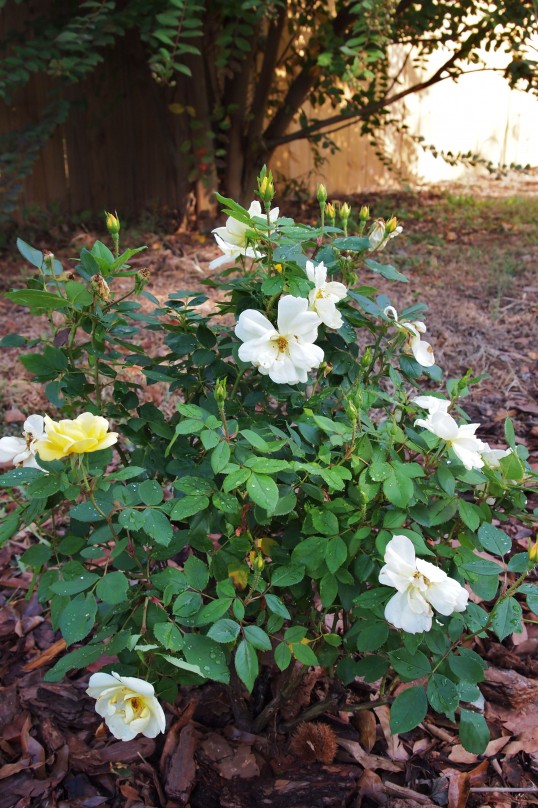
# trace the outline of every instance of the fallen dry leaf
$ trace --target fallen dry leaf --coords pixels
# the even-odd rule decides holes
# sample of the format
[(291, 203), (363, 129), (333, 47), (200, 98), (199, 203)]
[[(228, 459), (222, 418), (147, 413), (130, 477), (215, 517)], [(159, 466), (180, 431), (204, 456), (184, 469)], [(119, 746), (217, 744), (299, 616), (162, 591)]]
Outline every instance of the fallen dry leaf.
[(341, 738), (337, 738), (338, 744), (343, 748), (362, 766), (366, 769), (373, 769), (371, 770), (381, 769), (387, 771), (398, 772), (402, 770), (403, 766), (395, 763), (387, 759), (380, 756), (367, 753), (362, 748), (358, 742), (352, 740)]

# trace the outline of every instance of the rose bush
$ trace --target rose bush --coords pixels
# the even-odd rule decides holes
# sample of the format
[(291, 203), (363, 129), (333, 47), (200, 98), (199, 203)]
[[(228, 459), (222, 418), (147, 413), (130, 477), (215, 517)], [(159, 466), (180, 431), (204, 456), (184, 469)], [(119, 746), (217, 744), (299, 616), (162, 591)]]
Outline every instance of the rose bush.
[[(357, 234), (351, 234), (349, 205), (337, 211), (320, 188), (321, 225), (297, 223), (273, 207), (273, 178), (264, 169), (259, 179), (259, 201), (247, 210), (230, 199), (220, 199), (229, 220), (214, 232), (223, 255), (211, 266), (229, 266), (202, 282), (219, 293), (211, 313), (199, 308), (208, 298), (195, 289), (173, 292), (163, 306), (146, 289), (148, 274), (128, 265), (138, 249), (119, 254), (119, 218), (107, 215), (114, 251), (97, 241), (67, 273), (57, 260), (19, 241), (19, 249), (37, 271), (25, 288), (7, 294), (13, 302), (49, 319), (50, 334), (38, 341), (11, 334), (2, 344), (25, 349), (20, 360), (45, 389), (51, 408), (42, 421), (25, 425), (24, 437), (2, 438), (2, 458), (15, 466), (0, 478), (0, 486), (16, 491), (15, 504), (0, 528), (2, 542), (29, 523), (38, 539), (18, 561), (35, 571), (39, 596), (70, 650), (46, 675), (54, 681), (107, 655), (117, 660), (91, 679), (89, 691), (114, 735), (125, 738), (164, 730), (158, 699), (172, 701), (179, 687), (213, 680), (229, 685), (237, 721), (258, 733), (273, 718), (308, 666), (321, 666), (345, 686), (358, 676), (375, 685), (377, 703), (390, 703), (392, 732), (406, 732), (421, 723), (429, 707), (460, 723), (461, 742), (472, 752), (482, 752), (490, 736), (478, 703), (485, 664), (470, 642), (491, 632), (501, 641), (522, 625), (522, 604), (536, 612), (538, 587), (525, 581), (537, 552), (513, 553), (508, 521), (532, 522), (526, 495), (536, 487), (524, 447), (517, 445), (510, 419), (505, 424), (507, 446), (494, 450), (479, 438), (480, 426), (469, 423), (461, 403), (477, 380), (470, 374), (443, 384), (431, 345), (422, 340), (424, 306), (418, 303), (400, 311), (371, 284), (377, 274), (398, 284), (408, 279), (393, 266), (373, 259), (402, 229), (394, 218), (369, 224), (369, 210), (361, 207)], [(263, 664), (280, 677), (274, 691), (255, 711), (246, 693), (254, 688)], [(176, 406), (173, 416), (144, 399), (144, 386), (132, 378), (135, 368), (148, 385), (163, 383)], [(161, 335), (165, 349), (149, 357), (141, 346), (142, 328)], [(139, 296), (155, 308), (143, 311)]]

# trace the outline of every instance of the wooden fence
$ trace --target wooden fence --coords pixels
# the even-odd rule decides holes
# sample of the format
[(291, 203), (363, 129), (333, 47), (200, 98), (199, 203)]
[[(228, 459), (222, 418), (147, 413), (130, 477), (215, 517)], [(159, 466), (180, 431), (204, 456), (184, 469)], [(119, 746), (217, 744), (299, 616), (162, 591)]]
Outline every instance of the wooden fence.
[[(180, 146), (188, 136), (183, 118), (168, 111), (174, 92), (159, 86), (151, 79), (140, 43), (125, 39), (108, 55), (105, 61), (84, 84), (65, 89), (63, 99), (73, 103), (67, 122), (58, 126), (39, 154), (30, 175), (24, 178), (18, 200), (19, 218), (26, 209), (54, 207), (67, 214), (86, 210), (94, 212), (117, 208), (124, 216), (150, 209), (177, 208), (188, 187), (188, 164)], [(510, 91), (500, 75), (484, 73), (466, 77), (457, 84), (447, 81), (420, 96), (410, 97), (400, 111), (413, 132), (439, 147), (455, 150), (479, 150), (495, 162), (538, 163), (535, 134), (538, 129), (538, 101), (524, 93)], [(385, 134), (383, 148), (392, 155), (399, 174), (391, 174), (375, 155), (375, 149), (351, 127), (334, 136), (341, 150), (317, 173), (308, 143), (297, 141), (276, 152), (271, 165), (282, 175), (311, 189), (323, 177), (333, 195), (392, 186), (400, 181), (413, 182), (455, 179), (461, 175), (462, 169), (452, 169), (423, 152), (403, 135)], [(19, 131), (40, 120), (50, 100), (52, 80), (43, 75), (34, 75), (28, 85), (17, 92), (9, 106), (0, 102), (0, 136)], [(0, 38), (5, 33), (0, 24)]]

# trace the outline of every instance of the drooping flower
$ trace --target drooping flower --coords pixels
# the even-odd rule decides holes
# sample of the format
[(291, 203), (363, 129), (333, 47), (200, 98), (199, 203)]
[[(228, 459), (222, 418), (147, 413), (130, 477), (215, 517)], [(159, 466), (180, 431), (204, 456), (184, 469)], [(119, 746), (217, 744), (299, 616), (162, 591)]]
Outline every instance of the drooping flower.
[(414, 546), (409, 538), (403, 535), (396, 535), (389, 542), (386, 548), (384, 558), (385, 563), (379, 574), (379, 582), (397, 589), (397, 593), (387, 603), (384, 614), (386, 620), (396, 627), (413, 634), (431, 630), (434, 609), (445, 617), (455, 612), (464, 612), (467, 606), (468, 592), (460, 584), (435, 565), (416, 557)]
[(44, 417), (46, 433), (41, 439), (36, 442), (34, 449), (44, 461), (49, 461), (60, 459), (70, 454), (80, 454), (97, 451), (110, 447), (117, 442), (118, 434), (114, 432), (108, 432), (109, 423), (105, 418), (85, 412), (73, 420), (65, 419), (55, 422), (48, 416)]
[(407, 352), (411, 352), (418, 363), (424, 367), (430, 367), (435, 364), (435, 360), (432, 347), (427, 341), (421, 339), (420, 335), (426, 332), (426, 326), (422, 321), (404, 322), (399, 322), (397, 312), (393, 306), (387, 306), (384, 310), (385, 316), (392, 318), (398, 329), (406, 334), (406, 342), (404, 348)]
[[(248, 243), (246, 234), (248, 230), (252, 230), (254, 226), (239, 221), (232, 216), (227, 219), (225, 226), (216, 228), (212, 231), (223, 255), (212, 261), (209, 265), (209, 269), (215, 269), (236, 259), (241, 255), (252, 258), (261, 258), (263, 254)], [(260, 202), (253, 201), (248, 210), (249, 216), (264, 217)], [(279, 208), (273, 208), (268, 215), (271, 223), (275, 222), (279, 215)]]
[[(454, 418), (444, 409), (445, 401), (441, 407), (434, 408), (438, 405), (433, 405), (434, 409), (430, 409), (427, 419), (419, 419), (415, 420), (415, 426), (421, 426), (447, 442), (467, 470), (474, 468), (481, 468), (485, 465), (481, 454), (485, 450), (486, 444), (475, 436), (476, 429), (480, 426), (479, 423), (458, 425)], [(443, 401), (430, 397), (423, 397), (435, 401)]]
[(482, 458), (486, 466), (491, 469), (496, 469), (500, 467), (500, 460), (505, 457), (509, 456), (512, 452), (512, 448), (504, 449), (491, 449), (488, 443), (484, 443), (484, 448), (481, 453)]
[(433, 396), (416, 396), (410, 400), (420, 407), (427, 410), (431, 414), (438, 411), (447, 413), (451, 402), (448, 399), (440, 398)]
[(276, 383), (296, 384), (300, 382), (306, 382), (308, 372), (320, 365), (324, 357), (323, 350), (314, 344), (321, 319), (316, 313), (308, 310), (308, 300), (287, 295), (280, 299), (278, 305), (277, 328), (259, 311), (250, 309), (243, 311), (240, 315), (234, 332), (242, 342), (238, 354), (241, 361), (250, 362), (264, 375), (268, 375)]
[(154, 687), (149, 683), (139, 678), (99, 672), (91, 675), (86, 693), (96, 700), (95, 710), (104, 720), (114, 737), (124, 741), (130, 741), (140, 733), (152, 739), (165, 730), (166, 725), (164, 712), (155, 695)]
[(397, 223), (397, 219), (393, 217), (386, 222), (381, 218), (376, 219), (369, 231), (368, 236), (370, 244), (368, 251), (372, 252), (376, 250), (383, 251), (390, 239), (397, 237), (403, 231), (403, 227)]
[(315, 284), (315, 288), (311, 290), (308, 297), (310, 310), (315, 312), (326, 326), (333, 329), (339, 329), (343, 324), (342, 317), (335, 304), (347, 295), (347, 288), (341, 283), (333, 281), (327, 282), (327, 270), (323, 262), (316, 265), (310, 261), (306, 261), (306, 273), (309, 280)]
[(14, 466), (21, 467), (40, 469), (35, 457), (36, 451), (36, 445), (38, 441), (45, 437), (43, 416), (35, 414), (28, 417), (25, 421), (23, 427), (23, 437), (8, 436), (0, 438), (0, 463), (12, 463)]

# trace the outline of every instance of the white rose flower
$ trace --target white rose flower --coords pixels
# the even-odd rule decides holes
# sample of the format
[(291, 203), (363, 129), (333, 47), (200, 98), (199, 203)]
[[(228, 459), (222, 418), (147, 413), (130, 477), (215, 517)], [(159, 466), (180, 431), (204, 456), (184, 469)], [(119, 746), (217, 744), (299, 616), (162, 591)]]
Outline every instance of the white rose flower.
[[(241, 255), (252, 258), (261, 258), (264, 254), (247, 244), (246, 231), (253, 229), (254, 225), (250, 226), (230, 216), (227, 220), (225, 226), (216, 228), (212, 231), (219, 247), (224, 254), (209, 264), (209, 269), (215, 269), (236, 259)], [(248, 210), (249, 216), (264, 216), (260, 202), (253, 201)], [(279, 215), (279, 208), (273, 208), (269, 214), (270, 223), (274, 223)]]
[(420, 335), (426, 332), (426, 326), (422, 321), (404, 322), (399, 322), (397, 312), (393, 306), (387, 306), (384, 310), (385, 316), (392, 318), (399, 330), (405, 332), (406, 336), (405, 350), (412, 353), (416, 361), (423, 367), (430, 367), (435, 364), (435, 360), (432, 347), (427, 341), (421, 339)]
[(388, 543), (384, 557), (385, 564), (379, 574), (379, 582), (397, 589), (397, 593), (390, 599), (385, 608), (385, 619), (396, 627), (412, 634), (430, 630), (432, 625), (433, 609), (446, 617), (454, 612), (464, 612), (467, 606), (469, 594), (457, 581), (447, 576), (444, 571), (432, 564), (416, 557), (414, 547), (410, 539), (403, 535), (396, 535)]
[(242, 342), (238, 354), (241, 361), (250, 362), (264, 375), (268, 375), (276, 383), (296, 384), (300, 382), (306, 382), (308, 372), (320, 365), (324, 357), (323, 350), (314, 344), (317, 334), (317, 329), (321, 321), (316, 313), (308, 310), (308, 300), (287, 295), (278, 302), (277, 328), (259, 311), (248, 309), (241, 313), (234, 332)]
[(315, 288), (311, 290), (308, 297), (310, 310), (315, 312), (327, 327), (337, 330), (343, 325), (343, 319), (335, 304), (347, 295), (347, 288), (341, 283), (332, 281), (327, 283), (327, 270), (322, 261), (316, 267), (312, 261), (306, 261), (306, 273), (309, 280), (315, 284)]
[(476, 429), (480, 426), (478, 423), (459, 426), (452, 416), (440, 409), (429, 412), (427, 419), (419, 419), (415, 420), (415, 426), (421, 426), (447, 442), (468, 471), (473, 468), (481, 468), (485, 465), (481, 454), (485, 449), (486, 444), (475, 436)]
[(46, 437), (44, 426), (44, 418), (40, 415), (35, 414), (28, 417), (24, 423), (23, 428), (23, 437), (7, 436), (0, 439), (0, 463), (11, 463), (17, 467), (33, 468), (42, 470), (36, 460), (36, 442)]
[(481, 453), (482, 458), (486, 466), (491, 469), (496, 469), (500, 467), (500, 460), (505, 457), (509, 456), (512, 452), (512, 449), (510, 448), (504, 450), (500, 449), (491, 449), (488, 443), (484, 443), (484, 448)]
[(116, 673), (108, 674), (99, 671), (90, 677), (89, 686), (86, 692), (89, 696), (96, 699), (96, 711), (104, 720), (114, 737), (124, 741), (132, 740), (139, 732), (152, 739), (165, 730), (166, 725), (164, 712), (155, 695), (154, 687), (144, 680), (135, 677), (121, 676)]
[[(368, 238), (370, 243), (369, 252), (377, 250), (383, 251), (390, 239), (397, 237), (403, 232), (403, 227), (397, 224), (396, 218), (390, 219), (387, 223), (383, 218), (378, 218), (373, 224), (368, 234)], [(393, 229), (387, 234), (387, 227), (391, 227)]]
[(417, 396), (411, 399), (411, 401), (420, 407), (429, 411), (430, 414), (438, 411), (447, 413), (450, 405), (450, 401), (446, 399), (433, 396), (429, 396)]

